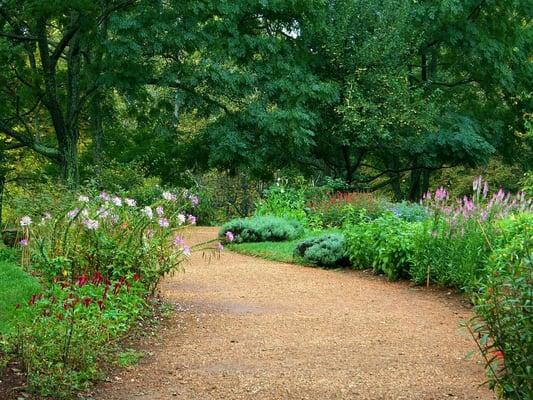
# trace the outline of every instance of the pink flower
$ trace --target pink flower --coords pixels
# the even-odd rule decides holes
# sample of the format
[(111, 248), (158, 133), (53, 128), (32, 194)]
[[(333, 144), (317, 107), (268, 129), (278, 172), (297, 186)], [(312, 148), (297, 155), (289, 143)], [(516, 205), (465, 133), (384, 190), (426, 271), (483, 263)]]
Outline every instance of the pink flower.
[(156, 212), (160, 217), (164, 215), (164, 208), (162, 206), (158, 206), (156, 209)]
[(85, 220), (81, 223), (89, 230), (94, 230), (98, 229), (99, 225), (99, 222), (96, 220), (86, 219), (88, 220)]
[(174, 244), (177, 246), (181, 246), (185, 244), (183, 236), (177, 235), (176, 235), (174, 239)]
[(67, 213), (68, 218), (72, 219), (76, 217), (78, 215), (79, 211), (79, 208), (78, 210), (77, 208), (72, 210)]
[(234, 235), (231, 231), (227, 231), (225, 234), (226, 239), (229, 243), (230, 242), (234, 241)]
[(29, 242), (29, 239), (25, 238), (23, 238), (19, 243), (20, 245), (26, 247), (24, 246), (28, 246)]
[(105, 192), (101, 192), (99, 196), (99, 198), (105, 201), (109, 201), (110, 200), (110, 196)]
[(224, 249), (224, 247), (222, 243), (220, 242), (218, 242), (217, 245), (217, 250), (219, 251), (223, 251)]
[(183, 254), (188, 257), (191, 256), (191, 252), (190, 247), (185, 245), (184, 247), (183, 245), (182, 252)]
[(167, 191), (165, 192), (163, 192), (162, 195), (163, 199), (174, 202), (177, 199), (175, 195)]
[(187, 221), (188, 223), (193, 225), (196, 224), (197, 220), (197, 218), (195, 216), (191, 215), (189, 215), (187, 219)]
[(158, 221), (158, 223), (161, 227), (166, 228), (170, 226), (169, 222), (167, 218), (161, 218)]
[(198, 196), (194, 195), (191, 195), (189, 198), (192, 206), (197, 206), (199, 204), (199, 200)]

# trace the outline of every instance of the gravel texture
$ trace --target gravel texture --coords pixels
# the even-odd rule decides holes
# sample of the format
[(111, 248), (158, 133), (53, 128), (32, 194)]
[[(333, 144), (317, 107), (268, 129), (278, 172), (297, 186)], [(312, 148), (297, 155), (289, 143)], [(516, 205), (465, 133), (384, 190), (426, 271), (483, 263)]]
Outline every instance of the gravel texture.
[[(335, 399), (493, 399), (491, 392), (484, 385), (484, 372), (479, 360), (464, 358), (476, 346), (468, 333), (459, 327), (461, 321), (470, 317), (471, 313), (459, 296), (440, 290), (427, 290), (404, 283), (392, 283), (368, 273), (330, 271), (268, 261), (227, 252), (209, 262), (199, 254), (194, 255), (185, 272), (165, 279), (161, 287), (162, 296), (174, 306), (176, 311), (157, 336), (139, 344), (146, 355), (138, 366), (116, 372), (96, 388), (92, 398), (101, 400), (130, 399), (156, 400), (169, 399), (203, 400), (220, 399), (308, 399), (312, 400)], [(196, 242), (216, 237), (216, 228), (196, 228), (190, 232), (190, 242)]]

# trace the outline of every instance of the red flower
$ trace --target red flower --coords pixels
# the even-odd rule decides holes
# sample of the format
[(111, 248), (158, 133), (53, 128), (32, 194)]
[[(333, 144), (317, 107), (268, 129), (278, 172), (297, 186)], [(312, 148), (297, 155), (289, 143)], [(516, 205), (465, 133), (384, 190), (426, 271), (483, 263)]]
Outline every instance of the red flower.
[(120, 282), (117, 282), (114, 286), (113, 290), (113, 294), (116, 295), (119, 293), (122, 285)]
[(140, 275), (138, 273), (134, 273), (133, 278), (134, 281), (139, 281), (140, 279)]
[(106, 284), (104, 290), (102, 297), (102, 298), (104, 301), (107, 297), (108, 291), (109, 293), (109, 288), (110, 288), (109, 284)]
[(87, 297), (85, 297), (82, 301), (83, 305), (86, 307), (87, 307), (91, 304), (92, 300), (91, 298)]
[(493, 350), (492, 353), (496, 359), (501, 360), (505, 359), (504, 358), (504, 353), (500, 350)]
[(39, 298), (37, 294), (33, 294), (28, 302), (28, 305), (32, 306), (32, 304), (33, 306), (38, 298)]
[(77, 282), (76, 280), (76, 285), (80, 287), (82, 287), (86, 284), (88, 283), (88, 279), (87, 275), (83, 274), (78, 278)]
[(96, 271), (96, 273), (95, 271), (92, 278), (92, 282), (97, 286), (104, 281), (104, 277), (100, 272)]
[(21, 303), (17, 303), (15, 306), (15, 309), (19, 309), (21, 305), (19, 304)]
[(104, 302), (102, 300), (98, 300), (97, 303), (100, 310), (101, 312), (104, 308)]

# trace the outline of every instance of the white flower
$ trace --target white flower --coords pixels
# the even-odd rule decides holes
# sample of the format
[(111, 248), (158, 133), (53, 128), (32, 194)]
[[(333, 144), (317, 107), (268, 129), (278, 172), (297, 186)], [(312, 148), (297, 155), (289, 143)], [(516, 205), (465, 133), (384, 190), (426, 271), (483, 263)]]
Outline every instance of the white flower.
[(162, 206), (158, 206), (156, 209), (156, 212), (160, 217), (164, 215), (164, 208)]
[(179, 224), (180, 225), (184, 224), (186, 221), (186, 216), (182, 214), (178, 214), (177, 217)]
[(80, 195), (78, 199), (81, 202), (89, 202), (90, 200), (88, 196), (84, 195)]
[(148, 206), (147, 206), (143, 208), (142, 212), (150, 219), (154, 218), (153, 217), (153, 213), (152, 209)]
[(31, 225), (32, 221), (31, 217), (27, 216), (23, 216), (20, 221), (20, 225), (24, 227), (24, 226), (28, 226)]
[(162, 195), (163, 199), (170, 201), (176, 201), (176, 199), (177, 199), (175, 195), (167, 191), (168, 192), (163, 192)]
[(115, 205), (120, 207), (121, 205), (122, 207), (122, 199), (119, 197), (118, 196), (114, 196), (112, 199), (112, 201)]
[(125, 198), (124, 200), (127, 205), (131, 207), (135, 207), (137, 205), (136, 200), (129, 198)]

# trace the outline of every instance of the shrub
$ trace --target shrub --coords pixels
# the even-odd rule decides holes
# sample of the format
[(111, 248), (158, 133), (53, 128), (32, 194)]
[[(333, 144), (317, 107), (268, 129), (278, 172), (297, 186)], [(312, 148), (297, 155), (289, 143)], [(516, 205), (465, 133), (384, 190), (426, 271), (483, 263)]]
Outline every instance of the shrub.
[(408, 222), (417, 222), (422, 221), (428, 218), (429, 214), (426, 208), (420, 204), (405, 202), (387, 204), (387, 209), (391, 211), (398, 217)]
[(305, 210), (306, 202), (306, 189), (302, 186), (296, 186), (292, 187), (278, 182), (264, 191), (264, 198), (257, 203), (255, 213), (256, 216), (265, 216), (269, 215), (298, 220), (306, 223), (306, 214)]
[(349, 257), (354, 267), (362, 269), (372, 267), (377, 273), (385, 273), (389, 279), (393, 280), (408, 276), (411, 257), (414, 250), (413, 237), (419, 229), (419, 224), (406, 222), (391, 213), (377, 219), (346, 227), (344, 231)]
[(249, 218), (235, 219), (225, 224), (220, 231), (220, 235), (223, 236), (228, 232), (232, 232), (236, 243), (248, 242), (277, 241), (294, 240), (303, 234), (303, 227), (300, 221), (271, 216), (259, 216)]
[(502, 247), (495, 249), (489, 260), (488, 267), (489, 272), (481, 285), (479, 294), (474, 297), (476, 317), (471, 320), (469, 327), (486, 361), (487, 374), (491, 388), (495, 388), (505, 398), (521, 400), (531, 399), (533, 395), (533, 226), (533, 214), (528, 213), (506, 221), (504, 234), (507, 238), (499, 239), (500, 243), (507, 242)]
[(348, 266), (350, 263), (346, 247), (344, 235), (340, 234), (328, 234), (326, 235), (320, 236), (307, 239), (297, 244), (294, 254), (297, 256), (301, 257), (306, 261), (314, 265), (325, 267)]
[(338, 192), (333, 195), (319, 201), (309, 203), (309, 212), (313, 215), (319, 216), (323, 226), (328, 227), (341, 227), (347, 222), (353, 223), (358, 221), (359, 211), (364, 210), (366, 219), (374, 219), (382, 215), (386, 212), (385, 203), (380, 199), (369, 193), (361, 193), (357, 192), (347, 193), (342, 193)]

